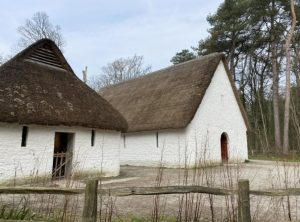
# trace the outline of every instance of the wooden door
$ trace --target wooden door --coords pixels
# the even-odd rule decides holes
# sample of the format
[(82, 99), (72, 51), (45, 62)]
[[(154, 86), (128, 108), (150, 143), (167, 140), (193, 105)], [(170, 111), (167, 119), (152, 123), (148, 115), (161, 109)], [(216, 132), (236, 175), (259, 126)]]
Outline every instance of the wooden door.
[(54, 153), (53, 159), (53, 163), (52, 178), (55, 179), (63, 179), (65, 176), (66, 170), (67, 158), (67, 154), (65, 153)]
[(222, 133), (221, 138), (221, 155), (222, 161), (226, 161), (224, 162), (228, 161), (228, 141), (226, 133)]
[(67, 158), (68, 144), (69, 138), (68, 140), (69, 134), (67, 133), (63, 133), (57, 132), (55, 133), (54, 144), (54, 152), (53, 159), (52, 178), (55, 179), (61, 179), (65, 177), (66, 171), (66, 165), (68, 160)]

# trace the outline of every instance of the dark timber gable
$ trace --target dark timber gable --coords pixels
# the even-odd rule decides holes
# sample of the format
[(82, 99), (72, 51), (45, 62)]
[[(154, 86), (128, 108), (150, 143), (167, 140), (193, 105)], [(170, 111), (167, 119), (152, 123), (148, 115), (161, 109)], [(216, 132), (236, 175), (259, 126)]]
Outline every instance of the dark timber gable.
[(31, 52), (25, 59), (25, 60), (38, 63), (44, 65), (46, 65), (52, 67), (64, 69), (63, 65), (56, 53), (52, 50), (50, 46), (45, 44)]

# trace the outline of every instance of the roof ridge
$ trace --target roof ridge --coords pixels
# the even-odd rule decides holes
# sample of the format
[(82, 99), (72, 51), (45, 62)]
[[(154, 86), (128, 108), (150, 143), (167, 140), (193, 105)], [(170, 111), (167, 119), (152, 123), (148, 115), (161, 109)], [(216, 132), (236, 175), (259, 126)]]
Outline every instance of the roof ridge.
[(131, 82), (133, 82), (146, 77), (149, 76), (155, 75), (167, 70), (185, 65), (196, 61), (200, 61), (207, 58), (217, 56), (215, 57), (220, 56), (220, 59), (225, 57), (225, 53), (215, 52), (213, 53), (212, 53), (205, 55), (196, 57), (198, 58), (193, 59), (180, 63), (171, 65), (154, 71), (144, 75), (136, 77), (136, 78), (125, 80), (123, 81), (112, 85), (106, 86), (100, 89), (100, 92), (106, 89), (124, 84)]
[(125, 81), (119, 84), (104, 88), (99, 93), (112, 104), (126, 119), (129, 125), (128, 132), (149, 131), (153, 130), (174, 129), (182, 128), (187, 126), (195, 115), (196, 111), (200, 104), (216, 70), (221, 61), (224, 59), (224, 55), (220, 53), (216, 53), (205, 56), (203, 56), (193, 60), (166, 68), (144, 76), (129, 81)]

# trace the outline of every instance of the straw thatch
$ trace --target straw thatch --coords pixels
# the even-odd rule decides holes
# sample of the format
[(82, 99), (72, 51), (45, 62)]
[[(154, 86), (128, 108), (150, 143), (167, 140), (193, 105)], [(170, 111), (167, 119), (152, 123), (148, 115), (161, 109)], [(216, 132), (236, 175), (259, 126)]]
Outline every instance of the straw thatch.
[(127, 123), (120, 113), (116, 110), (104, 99), (91, 89), (76, 76), (60, 51), (53, 41), (46, 39), (42, 39), (24, 50), (9, 61), (0, 67), (0, 122), (24, 124), (52, 125), (79, 126), (102, 129), (126, 131), (127, 127)]
[[(129, 125), (128, 132), (132, 132), (156, 130), (185, 128), (191, 122), (199, 106), (210, 83), (218, 65), (222, 59), (225, 65), (226, 63), (224, 55), (220, 53), (214, 53), (197, 59), (167, 68), (142, 77), (124, 82), (102, 89), (100, 93), (106, 99), (125, 117)], [(227, 74), (229, 78), (239, 106), (247, 127), (249, 126), (245, 111), (242, 105), (230, 74), (226, 66)]]

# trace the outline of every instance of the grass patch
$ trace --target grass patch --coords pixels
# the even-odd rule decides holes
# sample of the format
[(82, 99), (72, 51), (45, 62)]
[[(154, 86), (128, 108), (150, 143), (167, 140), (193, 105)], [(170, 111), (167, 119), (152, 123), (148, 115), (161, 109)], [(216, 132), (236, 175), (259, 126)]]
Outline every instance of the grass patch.
[(37, 185), (35, 186), (41, 185), (45, 185), (51, 183), (52, 180), (51, 175), (34, 175), (36, 176), (32, 176), (17, 178), (15, 178), (4, 180), (0, 182), (0, 186), (14, 186), (31, 185)]
[[(120, 217), (117, 219), (113, 220), (113, 222), (121, 222), (119, 221), (126, 222), (153, 222), (153, 218), (151, 218), (151, 216), (146, 217), (133, 215), (128, 215), (126, 216)], [(178, 221), (176, 217), (174, 216), (173, 216), (164, 215), (159, 218), (159, 221), (168, 222), (174, 222)]]
[(0, 219), (4, 219), (6, 220), (10, 219), (17, 220), (32, 220), (36, 219), (36, 217), (35, 213), (31, 212), (27, 207), (17, 208), (10, 208), (10, 207), (6, 205), (2, 205), (1, 207), (0, 205)]
[(45, 217), (36, 213), (30, 209), (26, 206), (14, 206), (14, 207), (6, 205), (1, 205), (0, 208), (0, 220), (15, 220), (20, 221), (24, 220), (29, 221), (42, 221), (53, 222), (57, 221), (58, 218), (54, 217), (53, 218)]
[(249, 159), (258, 160), (278, 161), (291, 162), (300, 162), (300, 153), (292, 152), (291, 151), (288, 155), (278, 154), (280, 153), (275, 153), (257, 154), (249, 155)]

